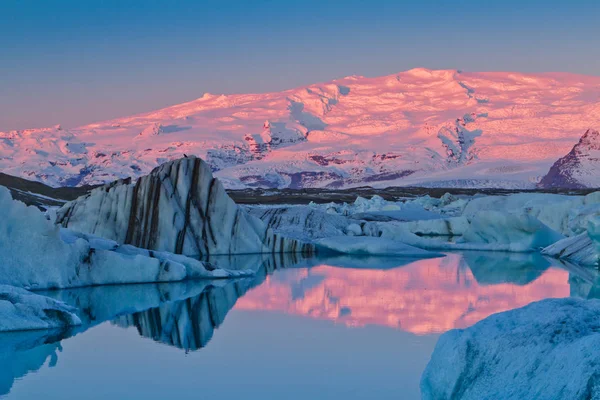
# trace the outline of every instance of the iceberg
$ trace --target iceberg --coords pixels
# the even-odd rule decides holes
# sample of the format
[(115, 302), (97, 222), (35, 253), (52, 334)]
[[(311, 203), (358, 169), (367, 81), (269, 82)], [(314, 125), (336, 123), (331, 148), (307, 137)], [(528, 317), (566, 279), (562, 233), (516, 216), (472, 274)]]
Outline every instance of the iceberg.
[(532, 252), (564, 238), (560, 233), (554, 231), (535, 218), (526, 214), (520, 214), (493, 212), (483, 212), (475, 215), (459, 239), (454, 243), (434, 238), (421, 237), (413, 233), (414, 226), (396, 222), (380, 223), (365, 226), (365, 230), (368, 236), (374, 236), (388, 239), (424, 249), (443, 251), (469, 250), (518, 252)]
[(0, 186), (0, 284), (10, 285), (30, 289), (52, 289), (94, 285), (178, 281), (188, 278), (237, 276), (248, 272), (230, 272), (216, 269), (208, 264), (180, 256), (171, 255), (158, 252), (152, 253), (131, 246), (123, 247), (100, 238), (88, 236), (60, 228), (49, 221), (45, 217), (38, 209), (13, 200), (8, 189)]
[(65, 303), (18, 288), (6, 285), (0, 285), (0, 332), (45, 329), (61, 329), (75, 325), (80, 325), (81, 321), (75, 313), (76, 309), (65, 304)]
[(595, 192), (584, 196), (572, 196), (541, 193), (519, 193), (506, 196), (484, 196), (471, 199), (465, 207), (462, 215), (470, 219), (476, 214), (489, 211), (511, 213), (526, 213), (538, 219), (550, 228), (567, 236), (575, 235), (585, 231), (588, 219), (596, 215), (600, 215), (600, 192)]
[(589, 220), (587, 231), (578, 235), (561, 240), (543, 249), (542, 253), (549, 256), (570, 261), (582, 265), (600, 265), (600, 216)]
[(130, 179), (120, 180), (108, 185), (95, 189), (88, 194), (64, 205), (57, 213), (56, 222), (66, 228), (146, 249), (200, 257), (212, 255), (281, 252), (311, 253), (311, 245), (274, 234), (262, 221), (249, 215), (245, 210), (234, 203), (218, 180), (212, 176), (211, 168), (199, 158), (187, 157), (163, 164), (152, 171), (149, 175), (139, 178), (135, 184)]
[(597, 350), (600, 345), (600, 301), (568, 298), (543, 300), (521, 308), (493, 315), (467, 329), (449, 331), (441, 336), (421, 379), (421, 390), (423, 399), (545, 399), (591, 399), (600, 398), (600, 357)]
[(564, 236), (548, 227), (536, 218), (528, 214), (522, 213), (505, 213), (494, 211), (477, 212), (473, 217), (468, 229), (462, 234), (462, 240), (466, 243), (477, 243), (493, 245), (506, 246), (506, 250), (511, 251), (532, 251), (552, 244), (564, 238)]
[[(360, 221), (359, 221), (340, 215), (328, 213), (312, 207), (306, 206), (268, 207), (246, 207), (249, 214), (260, 219), (271, 229), (275, 232), (285, 236), (299, 238), (306, 240), (316, 239), (333, 236), (338, 236), (346, 234), (350, 225), (357, 225), (360, 230)], [(358, 233), (354, 227), (353, 233)]]

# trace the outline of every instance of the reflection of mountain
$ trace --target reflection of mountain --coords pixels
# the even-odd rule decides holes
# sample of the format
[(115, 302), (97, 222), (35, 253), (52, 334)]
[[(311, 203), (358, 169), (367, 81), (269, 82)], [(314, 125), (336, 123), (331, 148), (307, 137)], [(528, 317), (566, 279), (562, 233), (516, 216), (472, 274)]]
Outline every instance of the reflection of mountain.
[(569, 295), (568, 272), (557, 268), (549, 268), (549, 263), (542, 257), (535, 255), (517, 255), (506, 253), (477, 252), (462, 254), (450, 254), (442, 259), (419, 260), (403, 267), (389, 270), (345, 269), (322, 265), (309, 269), (300, 269), (281, 271), (267, 278), (264, 284), (248, 292), (236, 305), (236, 309), (255, 310), (270, 310), (322, 319), (327, 319), (353, 326), (373, 324), (393, 327), (419, 334), (443, 332), (452, 328), (466, 327), (494, 313), (522, 306), (534, 301), (549, 297), (564, 297)]

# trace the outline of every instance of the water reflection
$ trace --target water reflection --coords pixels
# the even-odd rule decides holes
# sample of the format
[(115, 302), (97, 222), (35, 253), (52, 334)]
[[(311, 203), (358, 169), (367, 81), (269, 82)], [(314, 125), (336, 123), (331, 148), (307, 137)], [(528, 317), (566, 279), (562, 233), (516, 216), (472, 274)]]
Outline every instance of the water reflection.
[(56, 364), (59, 350), (61, 352), (60, 340), (70, 333), (53, 330), (42, 330), (40, 331), (16, 332), (4, 333), (0, 334), (0, 396), (9, 393), (15, 380), (23, 377), (30, 373), (38, 370), (48, 362), (49, 368)]
[(252, 290), (237, 303), (236, 309), (276, 311), (322, 319), (326, 319), (352, 326), (362, 326), (372, 324), (391, 327), (418, 334), (441, 333), (453, 328), (467, 327), (494, 313), (523, 306), (534, 301), (550, 297), (564, 297), (569, 295), (569, 272), (560, 268), (550, 268), (550, 261), (537, 254), (522, 254), (471, 252), (458, 254), (449, 254), (446, 258), (419, 260), (399, 268), (388, 270), (366, 269), (342, 269), (323, 264), (312, 268), (289, 271), (269, 277), (263, 285)]
[(140, 336), (186, 351), (194, 351), (206, 346), (231, 309), (272, 311), (335, 322), (349, 326), (379, 325), (417, 334), (441, 333), (453, 328), (465, 328), (494, 313), (516, 308), (544, 298), (574, 296), (587, 298), (600, 297), (600, 277), (597, 271), (547, 259), (537, 254), (466, 252), (447, 255), (443, 258), (413, 261), (407, 259), (339, 257), (324, 259), (298, 259), (295, 255), (225, 257), (219, 260), (219, 264), (241, 265), (246, 268), (261, 265), (256, 276), (239, 280), (193, 281), (180, 283), (109, 286), (64, 290), (44, 293), (78, 308), (83, 325), (69, 330), (0, 334), (0, 395), (9, 393), (14, 381), (46, 365), (57, 365), (62, 340), (85, 331), (103, 322), (110, 321), (117, 327), (135, 329)]

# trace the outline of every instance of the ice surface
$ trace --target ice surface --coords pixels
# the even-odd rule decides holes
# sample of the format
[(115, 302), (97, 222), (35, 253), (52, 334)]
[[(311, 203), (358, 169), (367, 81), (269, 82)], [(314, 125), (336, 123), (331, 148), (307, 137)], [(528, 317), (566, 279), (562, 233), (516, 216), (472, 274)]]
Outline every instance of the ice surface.
[(597, 350), (600, 345), (600, 300), (583, 300), (568, 298), (543, 300), (515, 310), (495, 314), (467, 329), (449, 331), (440, 337), (430, 361), (422, 376), (421, 387), (423, 399), (549, 399), (595, 399), (600, 397), (600, 382), (599, 373), (600, 357)]
[(75, 325), (81, 324), (81, 321), (75, 313), (75, 308), (69, 306), (59, 301), (30, 292), (26, 290), (6, 285), (0, 285), (0, 332), (42, 329), (64, 328)]

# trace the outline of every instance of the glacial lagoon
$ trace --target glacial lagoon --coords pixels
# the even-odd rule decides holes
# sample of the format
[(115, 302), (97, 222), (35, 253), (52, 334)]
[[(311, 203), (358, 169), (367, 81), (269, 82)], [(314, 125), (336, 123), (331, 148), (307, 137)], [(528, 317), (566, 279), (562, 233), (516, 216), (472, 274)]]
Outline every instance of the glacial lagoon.
[(182, 399), (212, 398), (227, 399), (418, 399), (420, 378), (440, 335), (451, 329), (468, 327), (492, 314), (521, 307), (538, 300), (572, 296), (584, 298), (600, 297), (596, 271), (546, 258), (536, 253), (523, 254), (482, 252), (460, 252), (441, 258), (416, 260), (348, 257), (304, 261), (264, 262), (255, 277), (229, 280), (93, 287), (43, 293), (84, 310), (83, 325), (64, 331), (14, 332), (0, 335), (0, 399), (104, 399), (109, 398)]

